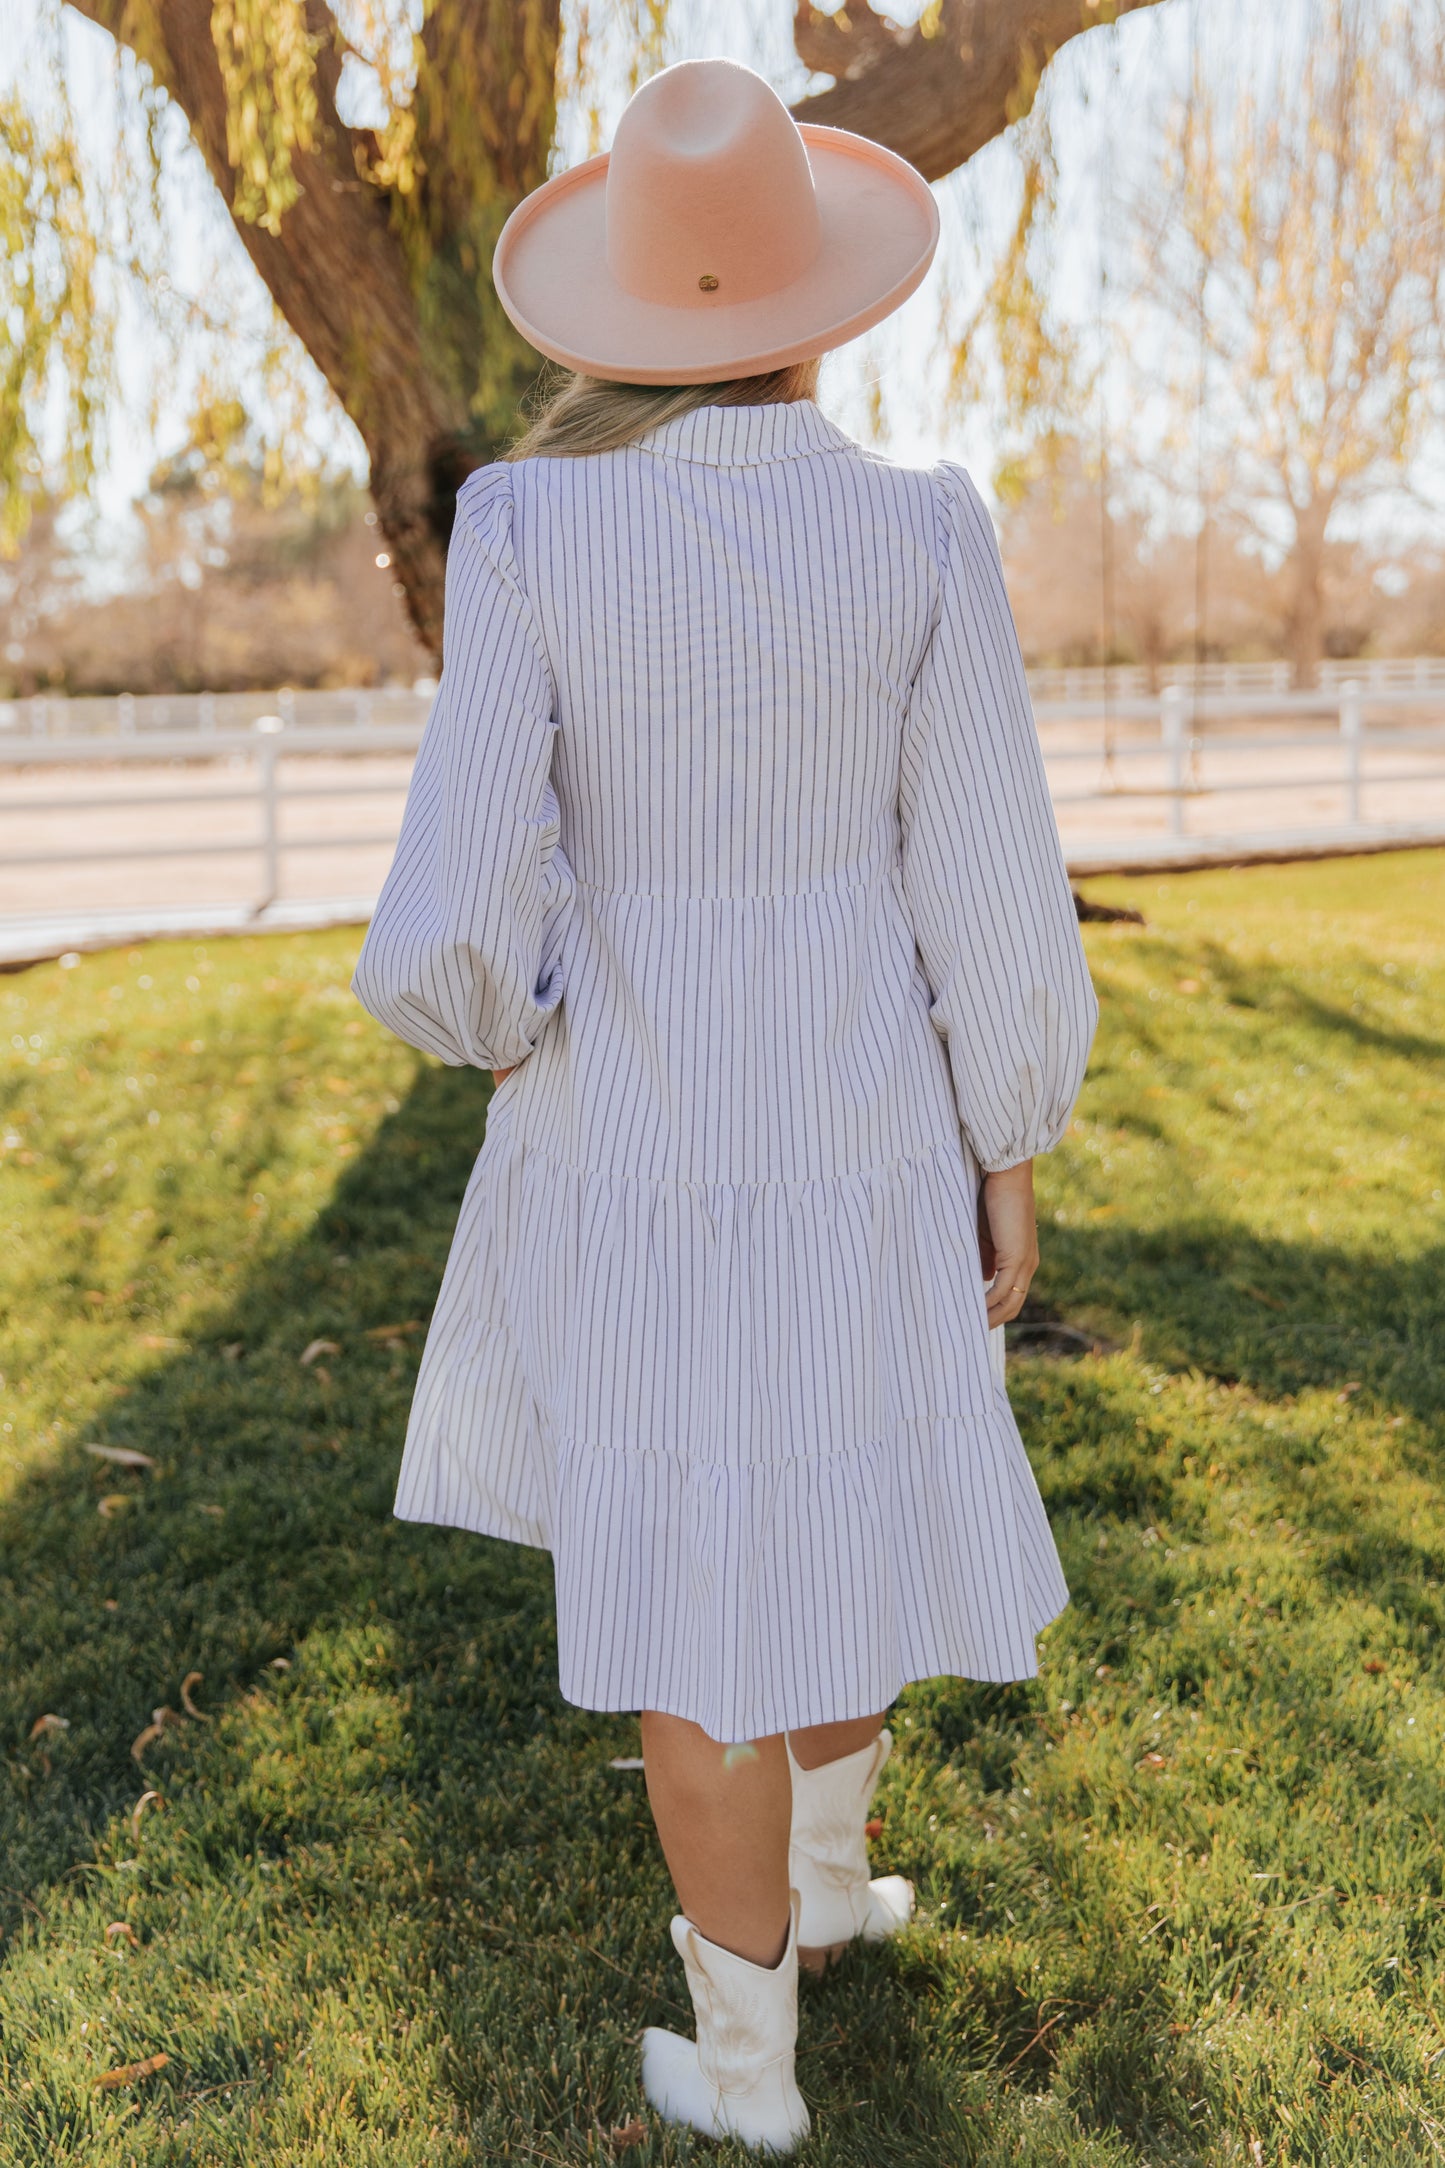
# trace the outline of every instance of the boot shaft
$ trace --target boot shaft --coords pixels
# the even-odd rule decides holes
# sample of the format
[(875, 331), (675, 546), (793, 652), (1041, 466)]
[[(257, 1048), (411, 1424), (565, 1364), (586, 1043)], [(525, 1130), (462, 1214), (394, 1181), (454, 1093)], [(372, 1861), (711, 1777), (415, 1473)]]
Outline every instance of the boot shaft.
[(879, 1777), (891, 1751), (891, 1733), (884, 1728), (868, 1746), (813, 1770), (804, 1770), (795, 1760), (789, 1739), (787, 1749), (793, 1788), (791, 1839), (794, 1855), (801, 1854), (826, 1881), (841, 1886), (869, 1878), (865, 1828), (869, 1806)]
[(753, 2091), (763, 2073), (778, 2064), (791, 2070), (797, 2031), (797, 1946), (798, 1898), (791, 1894), (788, 1936), (782, 1960), (775, 1968), (761, 1967), (707, 1940), (682, 1914), (672, 1920), (672, 1937), (683, 1962), (697, 2023), (698, 2066), (709, 2084), (725, 2096)]

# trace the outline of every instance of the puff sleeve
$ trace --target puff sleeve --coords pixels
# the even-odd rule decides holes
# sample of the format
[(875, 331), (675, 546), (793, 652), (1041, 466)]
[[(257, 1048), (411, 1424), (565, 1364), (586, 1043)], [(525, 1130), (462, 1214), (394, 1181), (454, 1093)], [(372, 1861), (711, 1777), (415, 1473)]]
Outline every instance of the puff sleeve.
[(422, 736), (394, 856), (350, 984), (364, 1007), (398, 1036), (451, 1066), (510, 1067), (526, 1058), (563, 994), (559, 955), (576, 885), (560, 841), (559, 807), (551, 779), (554, 698), (549, 666), (513, 554), (511, 472), (497, 464), (471, 476), (460, 492), (446, 569), (442, 667), (437, 694)]
[(934, 469), (940, 594), (929, 645), (911, 690), (901, 753), (899, 807), (903, 892), (932, 1000), (929, 1016), (946, 1045), (958, 1114), (967, 1142), (985, 1172), (1001, 1169), (1052, 1148), (1065, 1132), (1081, 1084), (1099, 1012), (1081, 943), (994, 531), (985, 506), (963, 468), (944, 461)]

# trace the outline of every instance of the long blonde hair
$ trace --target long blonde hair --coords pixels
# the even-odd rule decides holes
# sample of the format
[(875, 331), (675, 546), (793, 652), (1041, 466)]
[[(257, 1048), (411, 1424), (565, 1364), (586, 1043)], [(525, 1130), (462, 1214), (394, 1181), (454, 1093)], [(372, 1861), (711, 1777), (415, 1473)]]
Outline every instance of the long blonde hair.
[(663, 422), (702, 406), (777, 403), (816, 398), (821, 357), (813, 357), (772, 372), (714, 383), (657, 386), (604, 380), (568, 372), (556, 388), (544, 388), (543, 399), (519, 441), (500, 456), (509, 461), (537, 455), (580, 456), (621, 448)]

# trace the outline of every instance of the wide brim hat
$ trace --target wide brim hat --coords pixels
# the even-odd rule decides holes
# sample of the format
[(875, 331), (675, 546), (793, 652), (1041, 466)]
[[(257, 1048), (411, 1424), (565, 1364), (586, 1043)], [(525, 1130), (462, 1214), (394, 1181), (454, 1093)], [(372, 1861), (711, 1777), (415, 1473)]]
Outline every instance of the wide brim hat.
[(514, 209), (498, 239), (492, 267), (497, 294), (511, 322), (539, 352), (571, 369), (606, 380), (654, 384), (715, 382), (773, 371), (847, 343), (885, 318), (915, 291), (932, 263), (940, 220), (931, 188), (908, 162), (868, 139), (843, 130), (796, 122), (765, 79), (738, 62), (710, 59), (677, 63), (640, 85), (619, 121), (612, 148), (541, 185)]

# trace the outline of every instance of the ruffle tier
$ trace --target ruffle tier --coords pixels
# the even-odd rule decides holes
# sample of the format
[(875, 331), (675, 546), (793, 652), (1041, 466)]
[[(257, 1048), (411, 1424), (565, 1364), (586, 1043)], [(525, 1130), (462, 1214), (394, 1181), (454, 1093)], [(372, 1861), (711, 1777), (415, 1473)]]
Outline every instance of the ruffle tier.
[(551, 1550), (555, 1566), (561, 1692), (576, 1705), (605, 1710), (659, 1709), (692, 1719), (717, 1739), (744, 1739), (883, 1709), (909, 1680), (946, 1674), (1002, 1681), (1036, 1674), (1035, 1637), (1069, 1599), (1045, 1512), (1004, 1389), (992, 1369), (975, 1225), (975, 1172), (956, 1136), (882, 1166), (813, 1180), (694, 1184), (573, 1166), (515, 1128), (519, 1077), (500, 1088), (466, 1194), (418, 1376), (395, 1505), (398, 1517), (464, 1528)]

